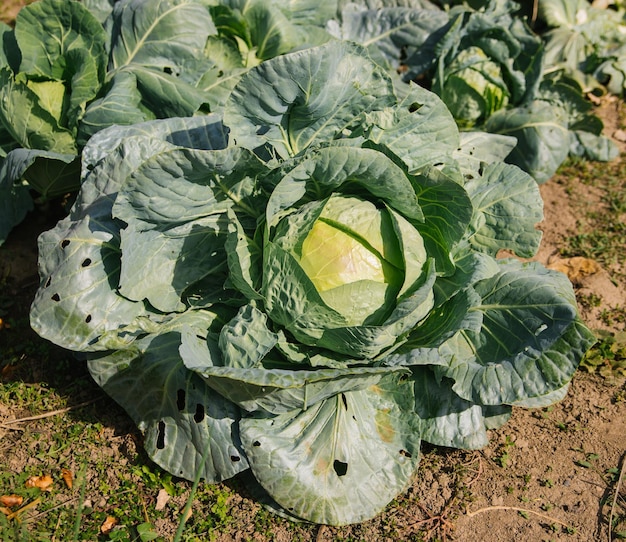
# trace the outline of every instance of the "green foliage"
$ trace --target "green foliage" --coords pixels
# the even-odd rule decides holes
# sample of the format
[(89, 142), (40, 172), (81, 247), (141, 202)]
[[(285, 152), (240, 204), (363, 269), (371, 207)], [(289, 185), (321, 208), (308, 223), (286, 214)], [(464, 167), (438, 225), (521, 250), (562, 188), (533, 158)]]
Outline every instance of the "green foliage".
[(261, 61), (309, 44), (326, 41), (330, 36), (321, 29), (320, 16), (334, 17), (333, 1), (317, 14), (312, 8), (313, 2), (302, 2), (284, 8), (280, 2), (253, 2), (223, 1), (216, 5), (198, 0), (160, 0), (156, 2), (125, 0), (115, 3), (42, 0), (20, 10), (13, 30), (4, 24), (0, 29), (3, 38), (0, 50), (0, 243), (33, 206), (29, 188), (36, 190), (45, 200), (78, 190), (81, 164), (78, 156), (91, 136), (110, 125), (129, 125), (157, 118), (182, 117), (220, 110), (226, 97), (244, 71)]
[[(83, 153), (81, 189), (68, 217), (40, 237), (41, 286), (31, 309), (31, 324), (41, 336), (87, 357), (90, 372), (98, 384), (127, 410), (144, 434), (144, 445), (152, 460), (176, 477), (216, 482), (246, 472), (256, 496), (279, 514), (320, 523), (345, 524), (370, 519), (407, 486), (419, 462), (421, 439), (440, 445), (474, 449), (487, 444), (487, 430), (504, 424), (513, 406), (542, 407), (562, 398), (581, 357), (595, 339), (578, 318), (572, 286), (566, 278), (537, 264), (495, 258), (501, 249), (532, 257), (540, 241), (541, 200), (535, 180), (517, 167), (502, 162), (511, 140), (497, 136), (461, 137), (452, 115), (434, 94), (412, 84), (400, 98), (385, 70), (371, 61), (363, 47), (341, 41), (331, 43), (266, 60), (243, 75), (226, 102), (222, 114), (156, 120), (129, 127), (111, 127), (91, 136)], [(165, 478), (141, 471), (148, 484), (164, 484)], [(213, 514), (221, 521), (219, 502)]]

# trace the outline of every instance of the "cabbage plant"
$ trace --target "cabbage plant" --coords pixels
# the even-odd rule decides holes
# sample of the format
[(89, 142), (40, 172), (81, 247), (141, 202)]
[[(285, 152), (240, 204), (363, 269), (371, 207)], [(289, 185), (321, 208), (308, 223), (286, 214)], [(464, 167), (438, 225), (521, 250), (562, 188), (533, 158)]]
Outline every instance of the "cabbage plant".
[[(616, 145), (602, 134), (603, 124), (592, 112), (581, 87), (568, 77), (556, 77), (554, 72), (560, 70), (543, 39), (531, 31), (524, 17), (514, 15), (519, 9), (519, 4), (510, 0), (489, 0), (481, 9), (459, 6), (450, 9), (450, 21), (444, 29), (434, 32), (418, 50), (406, 60), (409, 69), (404, 78), (421, 76), (431, 83), (431, 89), (440, 96), (449, 108), (462, 130), (477, 129), (517, 138), (517, 146), (505, 160), (517, 165), (532, 175), (539, 184), (549, 180), (569, 154), (595, 160), (609, 161), (619, 154)], [(556, 47), (561, 51), (567, 48)]]
[(82, 188), (69, 215), (39, 239), (41, 284), (31, 309), (32, 327), (43, 337), (82, 355), (97, 383), (128, 411), (143, 433), (149, 457), (176, 476), (215, 482), (243, 473), (263, 502), (286, 517), (336, 525), (359, 522), (375, 516), (410, 483), (419, 463), (421, 440), (438, 445), (474, 449), (487, 445), (487, 430), (505, 424), (513, 406), (542, 407), (561, 399), (583, 354), (595, 339), (579, 319), (569, 279), (536, 263), (496, 258), (503, 248), (527, 259), (536, 252), (542, 234), (534, 227), (542, 218), (542, 203), (535, 180), (517, 167), (501, 162), (514, 144), (509, 138), (476, 132), (461, 135), (452, 116), (439, 97), (413, 84), (400, 100), (387, 73), (368, 58), (365, 48), (345, 42), (333, 42), (268, 60), (244, 74), (228, 99), (223, 114), (159, 120), (128, 127), (112, 127), (93, 135), (83, 152)]
[(241, 74), (267, 58), (329, 39), (320, 25), (336, 11), (336, 2), (328, 1), (322, 10), (317, 2), (306, 0), (293, 4), (261, 0), (216, 0), (212, 2), (201, 0), (91, 0), (83, 2), (63, 0), (42, 0), (24, 7), (17, 15), (14, 29), (0, 23), (0, 238), (0, 244), (33, 206), (30, 190), (35, 190), (43, 199), (58, 197), (78, 190), (80, 179), (80, 152), (91, 136), (110, 125), (128, 125), (154, 119), (194, 115), (219, 110)]

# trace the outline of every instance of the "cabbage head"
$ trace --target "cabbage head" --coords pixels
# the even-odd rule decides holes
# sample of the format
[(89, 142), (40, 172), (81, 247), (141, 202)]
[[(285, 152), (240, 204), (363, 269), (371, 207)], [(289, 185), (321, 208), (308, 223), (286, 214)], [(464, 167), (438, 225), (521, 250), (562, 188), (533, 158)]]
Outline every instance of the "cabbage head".
[(360, 522), (374, 516), (410, 484), (419, 462), (421, 440), (443, 446), (476, 449), (487, 445), (487, 430), (504, 424), (514, 406), (541, 407), (562, 399), (580, 359), (594, 339), (578, 318), (574, 294), (567, 277), (536, 264), (495, 257), (504, 249), (529, 259), (539, 246), (542, 205), (536, 181), (517, 167), (501, 162), (514, 144), (506, 137), (475, 132), (461, 135), (452, 116), (439, 97), (413, 84), (404, 98), (397, 98), (390, 77), (369, 59), (364, 48), (344, 41), (331, 43), (268, 60), (246, 73), (231, 93), (222, 114), (168, 119), (102, 130), (91, 138), (82, 155), (82, 188), (69, 215), (39, 239), (41, 284), (31, 309), (31, 324), (40, 335), (87, 358), (90, 372), (101, 387), (126, 409), (143, 433), (149, 457), (176, 476), (215, 482), (241, 474), (268, 506), (287, 517), (334, 525)]

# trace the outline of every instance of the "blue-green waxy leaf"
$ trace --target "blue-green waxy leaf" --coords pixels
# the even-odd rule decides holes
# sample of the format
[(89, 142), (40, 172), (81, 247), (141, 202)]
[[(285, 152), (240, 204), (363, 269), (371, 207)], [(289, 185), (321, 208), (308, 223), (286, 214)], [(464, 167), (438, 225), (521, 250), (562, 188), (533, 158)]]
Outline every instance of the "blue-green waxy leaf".
[(82, 0), (82, 4), (92, 13), (97, 20), (104, 24), (106, 20), (112, 12), (115, 0)]
[(58, 224), (54, 229), (40, 235), (38, 246), (41, 259), (40, 274), (42, 278), (42, 286), (36, 294), (31, 312), (31, 326), (43, 337), (48, 338), (65, 348), (83, 351), (102, 350), (97, 340), (104, 334), (133, 322), (138, 317), (144, 315), (146, 311), (142, 303), (136, 303), (120, 296), (116, 290), (120, 271), (118, 231), (114, 223), (87, 217), (77, 222), (66, 219)]
[(91, 136), (97, 132), (112, 125), (129, 125), (143, 122), (152, 118), (149, 112), (144, 108), (140, 107), (142, 97), (138, 90), (136, 77), (132, 73), (126, 72), (117, 73), (110, 83), (111, 86), (106, 95), (91, 102), (87, 108), (79, 126), (77, 138), (79, 145), (85, 145)]
[(142, 103), (158, 118), (164, 118), (180, 116), (193, 116), (209, 98), (201, 89), (196, 88), (182, 79), (182, 77), (176, 78), (167, 73), (150, 68), (146, 68), (142, 66), (138, 66), (129, 71), (136, 77), (138, 89), (142, 97)]
[(447, 342), (451, 354), (449, 367), (439, 367), (442, 373), (455, 381), (452, 390), (465, 399), (482, 405), (516, 404), (549, 395), (567, 384), (571, 379), (580, 359), (595, 340), (593, 334), (584, 327), (578, 318), (575, 300), (571, 284), (565, 275), (544, 269), (540, 264), (523, 264), (514, 260), (501, 261), (501, 273), (477, 283), (474, 288), (482, 298), (482, 304), (470, 310), (483, 313), (483, 324), (480, 332), (466, 331)]
[[(86, 177), (92, 168), (119, 146), (128, 139), (137, 138), (161, 140), (172, 145), (196, 149), (215, 150), (226, 148), (228, 137), (220, 118), (215, 115), (207, 115), (187, 118), (175, 118), (151, 121), (125, 126), (116, 126), (100, 131), (91, 138), (82, 153), (83, 171), (81, 176)], [(137, 153), (131, 151), (126, 161), (131, 161), (137, 158)]]
[(542, 234), (535, 226), (543, 219), (543, 202), (535, 180), (516, 166), (500, 163), (493, 163), (485, 167), (480, 178), (471, 179), (465, 185), (474, 206), (474, 227), (476, 231), (470, 239), (472, 246), (495, 257), (499, 250), (507, 249), (522, 257), (532, 257), (538, 249)]
[(398, 69), (404, 59), (420, 47), (433, 32), (446, 24), (449, 17), (445, 11), (438, 9), (420, 9), (416, 6), (406, 7), (385, 6), (381, 8), (359, 9), (350, 6), (342, 10), (341, 17), (341, 25), (336, 33), (338, 38), (359, 43), (366, 47), (371, 57), (378, 63), (388, 67), (392, 70)]
[(499, 409), (486, 411), (483, 406), (460, 398), (452, 389), (452, 381), (445, 378), (438, 380), (431, 369), (425, 367), (413, 368), (412, 382), (414, 382), (415, 404), (415, 410), (421, 420), (421, 434), (424, 441), (440, 446), (468, 449), (478, 449), (488, 445), (487, 431), (489, 424), (487, 417), (510, 415), (511, 407), (506, 406), (492, 407)]
[(372, 517), (387, 503), (407, 486), (419, 461), (419, 433), (415, 433), (415, 420), (411, 412), (412, 392), (410, 384), (391, 376), (376, 385), (363, 390), (340, 393), (303, 411), (294, 411), (270, 418), (244, 418), (240, 423), (242, 444), (255, 477), (275, 501), (288, 512), (309, 521), (338, 525), (363, 521)]
[(530, 104), (506, 110), (501, 110), (490, 117), (485, 124), (485, 130), (489, 132), (516, 137), (519, 143), (507, 158), (507, 162), (517, 165), (532, 176), (540, 184), (548, 180), (555, 172), (568, 155), (570, 138), (564, 111), (548, 102), (540, 101), (535, 101)]
[(448, 275), (456, 271), (451, 258), (452, 249), (465, 235), (472, 216), (472, 206), (471, 201), (465, 189), (453, 180), (447, 177), (436, 169), (428, 168), (414, 179), (415, 192), (425, 217), (424, 222), (414, 224), (424, 239), (428, 254), (436, 259), (437, 272)]
[(504, 161), (517, 144), (517, 140), (513, 137), (504, 135), (477, 131), (460, 132), (460, 146), (453, 154), (454, 158), (460, 166), (462, 171), (466, 178), (470, 179), (480, 174), (483, 164)]
[(268, 170), (249, 150), (232, 147), (222, 150), (173, 149), (169, 152), (156, 155), (140, 167), (125, 184), (123, 191), (118, 196), (113, 211), (115, 216), (127, 222), (138, 221), (147, 229), (165, 229), (211, 215), (225, 213), (231, 209), (254, 218), (260, 213), (254, 202), (257, 190), (256, 178)]
[(176, 476), (193, 480), (198, 474), (211, 483), (231, 477), (248, 468), (246, 458), (241, 449), (238, 437), (233, 428), (239, 418), (239, 409), (207, 386), (199, 376), (185, 368), (178, 353), (180, 338), (178, 325), (210, 326), (215, 314), (195, 315), (191, 313), (176, 324), (162, 330), (159, 334), (149, 335), (135, 342), (131, 348), (100, 357), (90, 357), (88, 364), (90, 372), (98, 384), (118, 402), (130, 415), (144, 434), (144, 446), (152, 460)]
[(367, 114), (364, 127), (368, 140), (383, 146), (402, 160), (412, 174), (425, 167), (448, 161), (452, 152), (459, 146), (459, 132), (454, 120), (444, 103), (435, 95), (412, 83), (408, 94), (400, 103), (393, 107)]
[(39, 266), (42, 285), (31, 308), (31, 323), (39, 334), (66, 348), (81, 350), (101, 350), (107, 346), (98, 343), (99, 338), (108, 332), (134, 323), (136, 318), (147, 313), (143, 303), (134, 302), (118, 294), (121, 264), (120, 257), (120, 222), (114, 219), (111, 214), (115, 198), (131, 173), (152, 156), (160, 154), (174, 147), (168, 140), (180, 144), (194, 144), (210, 148), (212, 144), (219, 145), (222, 137), (220, 130), (214, 130), (215, 118), (157, 120), (150, 125), (103, 130), (91, 139), (85, 150), (83, 165), (85, 170), (82, 188), (68, 218), (41, 236), (39, 244), (40, 258)]
[(323, 46), (286, 55), (266, 61), (254, 70), (244, 75), (234, 90), (225, 107), (224, 120), (237, 144), (253, 149), (268, 143), (284, 158), (297, 154), (312, 144), (336, 139), (363, 113), (392, 104), (395, 99), (391, 82), (382, 70), (370, 61), (363, 49), (353, 44), (331, 42)]
[(134, 74), (143, 104), (159, 118), (178, 116), (192, 116), (207, 100), (207, 96), (191, 83), (214, 65), (205, 55), (205, 47), (209, 37), (217, 33), (207, 5), (191, 0), (158, 0), (150, 3), (137, 0), (125, 0), (114, 5), (111, 22), (111, 51), (108, 77), (115, 77), (122, 71)]
[(251, 305), (246, 305), (240, 309), (236, 316), (221, 328), (218, 343), (222, 357), (223, 364), (228, 367), (239, 367), (243, 368), (252, 367), (260, 363), (267, 354), (278, 342), (278, 336), (267, 327), (267, 315)]
[(99, 82), (103, 79), (106, 66), (106, 55), (105, 46), (107, 38), (103, 27), (93, 15), (79, 2), (60, 0), (47, 0), (29, 5), (20, 10), (16, 20), (15, 36), (21, 52), (21, 62), (19, 70), (31, 76), (38, 76), (50, 80), (67, 80), (66, 69), (76, 73), (81, 71), (72, 69), (71, 62), (68, 57), (72, 52), (83, 51), (81, 62), (88, 62), (88, 58), (95, 64), (96, 72), (95, 77)]
[(213, 215), (194, 220), (162, 231), (155, 229), (142, 229), (137, 223), (131, 223), (120, 232), (121, 240), (122, 263), (119, 284), (120, 294), (135, 301), (147, 300), (154, 307), (163, 312), (171, 312), (184, 310), (183, 292), (192, 284), (209, 275), (220, 275), (222, 282), (226, 280), (227, 272), (224, 247), (228, 223), (223, 215)]
[(168, 69), (175, 73), (182, 61), (202, 58), (207, 37), (217, 33), (207, 6), (192, 0), (157, 0), (149, 3), (139, 0), (124, 0), (115, 4), (113, 12), (113, 25), (111, 41), (111, 56), (109, 70), (114, 72), (124, 67), (136, 65), (152, 68), (161, 71)]
[[(409, 374), (405, 367), (366, 367), (362, 366), (329, 368), (324, 367), (312, 368), (304, 363), (290, 367), (277, 357), (277, 351), (267, 350), (278, 341), (284, 341), (284, 334), (270, 332), (258, 316), (256, 323), (249, 319), (245, 320), (240, 316), (250, 311), (248, 306), (224, 327), (218, 340), (211, 336), (204, 338), (191, 329), (183, 330), (180, 354), (187, 368), (199, 374), (210, 387), (248, 412), (259, 411), (274, 414), (279, 414), (307, 408), (341, 392), (365, 389), (380, 382), (381, 378), (392, 373)], [(231, 355), (236, 349), (246, 346), (246, 350), (239, 359)], [(233, 333), (235, 326), (243, 327), (244, 333), (236, 337)], [(224, 338), (234, 338), (236, 342), (229, 350)], [(312, 349), (310, 356), (316, 355)], [(305, 357), (308, 353), (303, 349)]]
[(156, 155), (138, 168), (120, 190), (113, 208), (114, 216), (128, 222), (128, 227), (122, 230), (122, 269), (119, 288), (123, 296), (136, 300), (148, 299), (153, 306), (165, 312), (182, 310), (185, 304), (181, 298), (183, 291), (195, 282), (212, 274), (220, 274), (224, 283), (228, 271), (224, 247), (228, 231), (227, 211), (231, 209), (253, 218), (258, 212), (253, 202), (257, 189), (254, 177), (266, 169), (248, 150), (232, 148), (227, 150), (208, 151), (177, 149)]
[(228, 210), (228, 232), (225, 244), (226, 254), (229, 271), (229, 279), (232, 285), (240, 291), (249, 299), (258, 299), (262, 297), (260, 293), (262, 278), (262, 249), (260, 241), (247, 235), (234, 212)]

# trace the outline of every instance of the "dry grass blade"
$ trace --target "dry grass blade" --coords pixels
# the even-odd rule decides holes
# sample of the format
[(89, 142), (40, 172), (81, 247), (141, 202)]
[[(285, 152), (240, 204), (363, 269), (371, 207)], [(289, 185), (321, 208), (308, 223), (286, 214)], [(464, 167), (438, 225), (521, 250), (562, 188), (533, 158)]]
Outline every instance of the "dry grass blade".
[(515, 511), (526, 514), (532, 514), (550, 522), (555, 523), (567, 528), (568, 526), (567, 524), (557, 519), (547, 515), (528, 509), (518, 507), (510, 506), (491, 506), (479, 509), (473, 512), (467, 512), (466, 515), (468, 517), (473, 517), (479, 514), (490, 511), (497, 510), (502, 510)]
[(617, 505), (618, 496), (619, 496), (626, 466), (626, 453), (622, 457), (622, 464), (619, 477), (615, 489), (611, 509), (609, 517), (608, 534), (608, 541), (611, 542), (613, 533), (612, 529), (613, 519), (615, 514), (615, 510)]
[(100, 396), (78, 404), (33, 416), (32, 416), (6, 421), (0, 424), (0, 427), (11, 430), (21, 430), (23, 429), (11, 427), (12, 424), (21, 423), (43, 419), (57, 415), (63, 414), (84, 407), (106, 397), (104, 396)]

